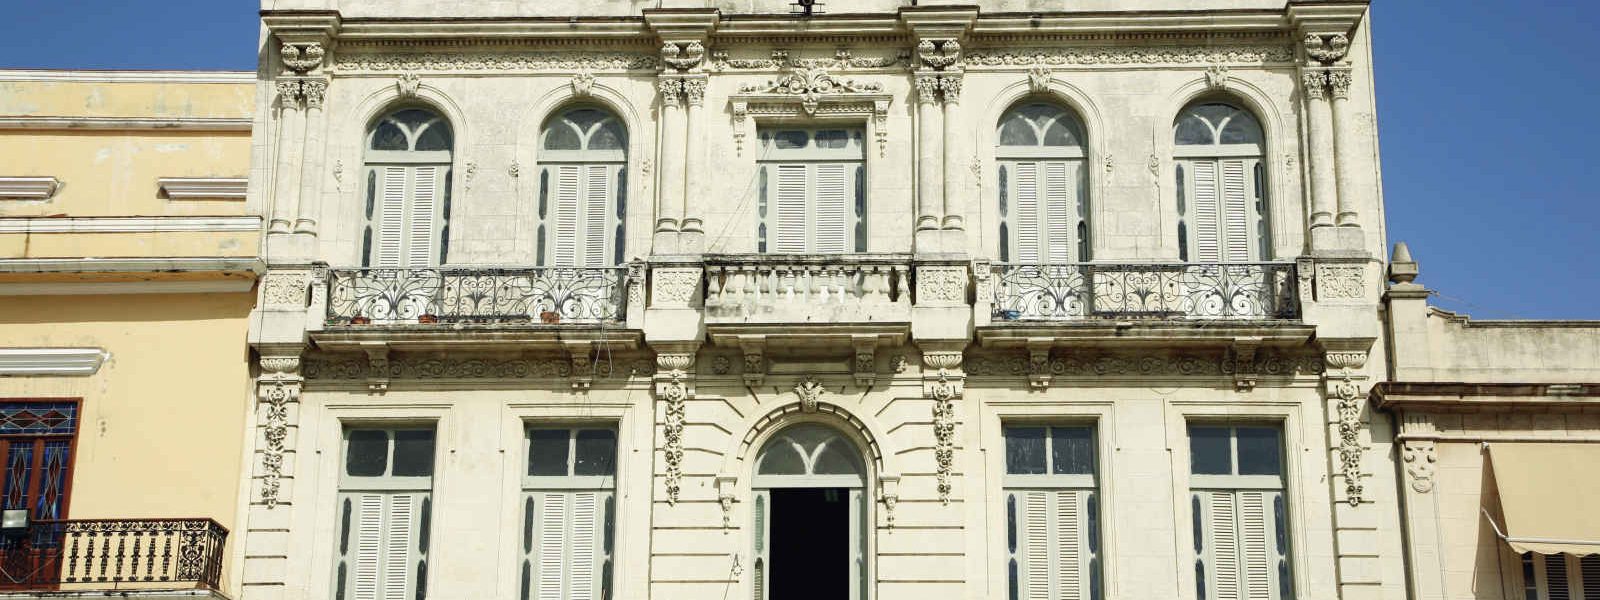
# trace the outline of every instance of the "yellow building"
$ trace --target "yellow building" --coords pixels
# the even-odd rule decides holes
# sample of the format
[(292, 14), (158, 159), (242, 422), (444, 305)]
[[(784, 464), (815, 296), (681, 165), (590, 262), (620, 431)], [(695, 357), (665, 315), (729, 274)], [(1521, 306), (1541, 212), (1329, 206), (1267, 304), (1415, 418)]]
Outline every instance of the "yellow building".
[(249, 415), (247, 323), (258, 273), (261, 218), (246, 198), (255, 79), (251, 73), (10, 71), (0, 71), (0, 461), (0, 510), (0, 596), (54, 589), (134, 589), (140, 598), (237, 596), (232, 530), (238, 530), (244, 448), (239, 432)]

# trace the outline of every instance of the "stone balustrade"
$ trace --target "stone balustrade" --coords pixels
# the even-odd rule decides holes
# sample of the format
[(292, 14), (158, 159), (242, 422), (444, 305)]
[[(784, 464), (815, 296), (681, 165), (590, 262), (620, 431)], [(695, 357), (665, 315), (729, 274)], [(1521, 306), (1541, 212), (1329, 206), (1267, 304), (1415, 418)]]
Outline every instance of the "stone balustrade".
[(716, 255), (705, 258), (707, 323), (783, 323), (907, 322), (910, 314), (910, 257), (906, 255), (855, 254), (826, 256), (744, 255)]

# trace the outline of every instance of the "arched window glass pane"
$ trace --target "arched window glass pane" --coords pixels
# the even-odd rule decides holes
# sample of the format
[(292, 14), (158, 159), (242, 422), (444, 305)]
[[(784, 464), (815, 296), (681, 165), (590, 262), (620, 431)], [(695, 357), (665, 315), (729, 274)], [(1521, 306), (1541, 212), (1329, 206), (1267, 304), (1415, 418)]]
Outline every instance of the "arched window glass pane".
[(415, 149), (419, 151), (450, 151), (452, 144), (452, 137), (449, 124), (441, 120), (436, 120), (423, 126), (417, 137)]
[(378, 124), (372, 135), (371, 149), (386, 151), (408, 151), (408, 142), (406, 134), (398, 125), (390, 120), (386, 119)]
[(616, 120), (612, 119), (604, 123), (589, 141), (588, 148), (598, 150), (623, 150), (626, 143), (626, 135), (624, 130)]
[(1194, 115), (1187, 114), (1181, 117), (1176, 127), (1175, 137), (1177, 145), (1212, 145), (1215, 139), (1208, 124)]
[(581, 150), (581, 142), (577, 131), (569, 124), (565, 122), (555, 122), (546, 128), (544, 145), (544, 149), (551, 150)]
[(1077, 141), (1077, 136), (1069, 127), (1069, 121), (1062, 119), (1051, 123), (1046, 130), (1043, 142), (1043, 146), (1059, 147), (1079, 145)]
[(1013, 113), (1004, 120), (1000, 130), (1000, 144), (1004, 146), (1038, 146), (1038, 139), (1030, 123), (1021, 114)]
[(1002, 118), (999, 134), (1000, 146), (1026, 146), (1071, 147), (1082, 145), (1082, 130), (1074, 116), (1060, 106), (1042, 103), (1033, 103), (1014, 108)]
[(407, 109), (396, 112), (393, 118), (409, 130), (414, 131), (418, 130), (421, 126), (435, 119), (435, 115), (428, 111), (420, 109)]
[(862, 473), (861, 461), (851, 442), (833, 429), (817, 425), (799, 425), (779, 433), (763, 448), (758, 462), (757, 473), (761, 475), (856, 475)]
[(1221, 132), (1221, 144), (1257, 144), (1262, 143), (1264, 137), (1259, 123), (1250, 113), (1239, 111), (1231, 115)]
[(563, 115), (563, 119), (567, 121), (580, 132), (585, 135), (590, 135), (593, 131), (596, 125), (607, 118), (606, 114), (598, 110), (589, 108), (582, 108), (569, 111)]

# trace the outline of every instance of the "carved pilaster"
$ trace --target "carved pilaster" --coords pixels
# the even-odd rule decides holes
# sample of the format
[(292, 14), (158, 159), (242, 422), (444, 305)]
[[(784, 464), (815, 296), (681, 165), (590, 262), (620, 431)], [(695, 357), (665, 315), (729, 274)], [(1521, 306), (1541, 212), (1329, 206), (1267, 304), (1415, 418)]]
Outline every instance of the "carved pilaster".
[(258, 409), (261, 413), (262, 447), (261, 471), (258, 475), (261, 480), (261, 502), (269, 509), (273, 509), (281, 502), (282, 484), (291, 428), (298, 425), (292, 421), (299, 410), (294, 406), (299, 403), (304, 380), (300, 370), (301, 362), (298, 354), (272, 354), (262, 356), (259, 361), (261, 369), (257, 384)]
[(669, 504), (676, 504), (680, 495), (684, 452), (684, 429), (686, 422), (686, 401), (692, 393), (691, 374), (696, 355), (689, 353), (663, 353), (657, 355), (657, 369), (655, 377), (655, 390), (658, 401), (662, 403), (664, 486)]
[(941, 92), (941, 98), (946, 105), (955, 104), (959, 103), (963, 80), (959, 73), (940, 75), (939, 82), (939, 88)]
[(323, 105), (328, 87), (328, 81), (325, 79), (307, 79), (301, 81), (301, 93), (304, 104), (307, 109), (321, 109)]
[(1366, 378), (1357, 374), (1367, 361), (1372, 340), (1347, 340), (1331, 339), (1321, 341), (1324, 348), (1326, 369), (1324, 379), (1331, 412), (1337, 427), (1337, 446), (1338, 466), (1345, 483), (1345, 501), (1352, 507), (1359, 506), (1364, 495), (1363, 455), (1366, 447), (1363, 443), (1365, 399), (1360, 382)]
[(934, 401), (932, 413), (934, 423), (936, 471), (938, 480), (938, 490), (941, 502), (948, 504), (952, 495), (957, 418), (955, 401), (963, 395), (965, 375), (960, 369), (964, 356), (960, 351), (934, 351), (924, 353), (924, 391), (926, 396)]

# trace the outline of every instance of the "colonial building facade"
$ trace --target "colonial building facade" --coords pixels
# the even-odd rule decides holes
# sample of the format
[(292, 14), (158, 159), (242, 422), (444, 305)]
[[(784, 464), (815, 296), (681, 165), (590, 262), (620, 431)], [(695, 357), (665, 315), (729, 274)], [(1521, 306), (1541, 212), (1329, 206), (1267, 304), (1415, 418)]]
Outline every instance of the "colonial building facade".
[(245, 340), (258, 275), (261, 217), (246, 203), (254, 84), (247, 72), (116, 72), (0, 70), (0, 461), (0, 596), (41, 589), (94, 595), (112, 589), (140, 598), (235, 598), (241, 563), (228, 557), (243, 547), (228, 532), (242, 529), (241, 483), (251, 449), (239, 431), (252, 413), (238, 400), (251, 373)]
[(265, 274), (249, 332), (257, 368), (242, 595), (245, 599), (714, 598), (1403, 598), (1409, 593), (1390, 420), (1367, 410), (1367, 393), (1389, 364), (1380, 312), (1386, 260), (1366, 2), (1354, 1), (922, 2), (635, 1), (457, 3), (377, 0), (265, 1), (250, 198), (266, 212)]

